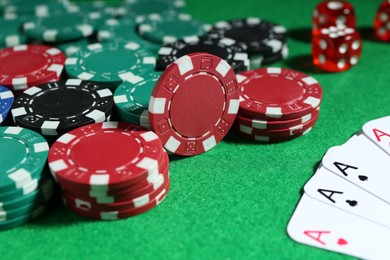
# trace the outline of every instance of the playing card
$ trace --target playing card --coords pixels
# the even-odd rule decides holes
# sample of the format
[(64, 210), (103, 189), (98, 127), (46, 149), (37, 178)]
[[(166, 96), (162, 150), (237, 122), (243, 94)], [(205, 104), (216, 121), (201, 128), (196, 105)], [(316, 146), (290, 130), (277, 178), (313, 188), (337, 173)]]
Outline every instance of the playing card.
[(363, 132), (371, 141), (377, 145), (382, 149), (389, 155), (390, 155), (390, 116), (389, 116), (377, 119), (367, 122), (363, 127)]
[(389, 186), (390, 180), (390, 160), (387, 154), (385, 153), (362, 134), (360, 134), (355, 137), (350, 139), (348, 142), (341, 146), (330, 148), (322, 159), (322, 164), (324, 167), (365, 190), (370, 193), (390, 203), (390, 190)]
[(336, 208), (311, 198), (304, 194), (301, 199), (288, 225), (287, 230), (290, 237), (297, 242), (324, 249), (367, 259), (390, 259), (390, 248), (389, 244), (390, 238), (390, 231), (386, 228)]
[(317, 169), (315, 174), (304, 187), (305, 193), (310, 196), (310, 197), (358, 216), (370, 221), (380, 224), (390, 229), (390, 205), (384, 201), (369, 193), (341, 177), (323, 167)]

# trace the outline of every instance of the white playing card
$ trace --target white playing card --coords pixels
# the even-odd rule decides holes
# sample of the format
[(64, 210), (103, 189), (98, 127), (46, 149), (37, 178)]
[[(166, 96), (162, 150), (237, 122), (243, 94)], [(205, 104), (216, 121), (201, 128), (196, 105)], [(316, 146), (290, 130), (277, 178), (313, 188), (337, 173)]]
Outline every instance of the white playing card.
[(390, 233), (390, 205), (384, 201), (369, 193), (348, 181), (323, 167), (317, 169), (315, 174), (304, 187), (305, 193), (310, 196), (310, 197), (351, 213), (389, 228)]
[(367, 122), (363, 127), (363, 132), (371, 141), (377, 145), (382, 149), (389, 155), (390, 155), (390, 116), (389, 116), (377, 119)]
[(324, 249), (367, 259), (390, 259), (390, 248), (389, 244), (390, 238), (390, 230), (349, 213), (343, 211), (311, 198), (304, 194), (301, 199), (288, 225), (287, 230), (290, 237), (297, 242)]
[(390, 160), (387, 154), (385, 153), (362, 134), (360, 134), (355, 137), (350, 139), (348, 142), (341, 146), (330, 148), (322, 159), (322, 165), (329, 170), (360, 187), (370, 193), (390, 203), (390, 190), (389, 186), (390, 182)]

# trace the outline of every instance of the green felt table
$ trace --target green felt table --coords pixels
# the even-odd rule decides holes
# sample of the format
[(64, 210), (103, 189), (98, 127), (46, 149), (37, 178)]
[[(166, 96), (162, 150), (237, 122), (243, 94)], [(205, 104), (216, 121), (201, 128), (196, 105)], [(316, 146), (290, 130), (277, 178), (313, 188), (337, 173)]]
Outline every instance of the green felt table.
[(56, 259), (348, 259), (350, 257), (299, 244), (290, 239), (286, 232), (286, 226), (302, 194), (302, 188), (313, 174), (322, 157), (329, 147), (341, 144), (361, 128), (366, 121), (390, 114), (390, 77), (389, 68), (390, 44), (373, 40), (371, 26), (380, 0), (351, 0), (356, 10), (358, 28), (364, 39), (361, 61), (351, 70), (341, 73), (324, 73), (313, 68), (311, 64), (311, 45), (310, 41), (311, 15), (317, 1), (309, 0), (242, 0), (238, 1), (222, 0), (187, 0), (186, 11), (196, 17), (210, 23), (226, 19), (256, 16), (285, 25), (289, 31), (290, 54), (287, 60), (272, 65), (302, 71), (316, 78), (323, 86), (323, 100), (319, 119), (313, 130), (305, 136), (288, 142), (273, 144), (260, 144), (245, 140), (231, 133), (217, 146), (205, 154), (188, 158), (172, 157), (170, 169), (171, 179), (171, 189), (166, 199), (156, 208), (142, 215), (125, 220), (105, 222), (91, 220), (75, 215), (58, 202), (41, 218), (20, 228), (0, 233), (0, 259), (40, 259), (44, 258)]

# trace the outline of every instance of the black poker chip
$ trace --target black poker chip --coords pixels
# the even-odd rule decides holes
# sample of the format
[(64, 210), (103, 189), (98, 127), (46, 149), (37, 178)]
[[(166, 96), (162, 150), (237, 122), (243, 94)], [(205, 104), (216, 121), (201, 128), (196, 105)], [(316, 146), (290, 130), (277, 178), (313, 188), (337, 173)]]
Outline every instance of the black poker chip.
[(103, 88), (98, 84), (88, 81), (83, 81), (79, 79), (68, 79), (68, 80), (52, 82), (29, 88), (16, 98), (11, 111), (15, 125), (39, 132), (45, 137), (56, 137), (78, 127), (88, 124), (106, 121), (110, 117), (113, 105), (113, 96), (111, 91), (107, 88)]
[(190, 53), (201, 52), (209, 53), (224, 59), (233, 69), (237, 73), (243, 72), (248, 70), (250, 64), (248, 56), (246, 52), (246, 45), (239, 43), (233, 39), (227, 38), (226, 37), (206, 36), (200, 37), (194, 36), (192, 37), (187, 37), (166, 45), (159, 50), (156, 68), (158, 70), (163, 70), (173, 62), (179, 58)]
[(262, 55), (264, 60), (267, 61), (273, 62), (283, 58), (281, 54), (287, 43), (287, 31), (284, 26), (254, 17), (250, 17), (248, 18), (217, 22), (212, 28), (209, 33), (211, 35), (216, 35), (220, 37), (228, 37), (246, 45), (248, 47), (247, 51), (249, 55)]

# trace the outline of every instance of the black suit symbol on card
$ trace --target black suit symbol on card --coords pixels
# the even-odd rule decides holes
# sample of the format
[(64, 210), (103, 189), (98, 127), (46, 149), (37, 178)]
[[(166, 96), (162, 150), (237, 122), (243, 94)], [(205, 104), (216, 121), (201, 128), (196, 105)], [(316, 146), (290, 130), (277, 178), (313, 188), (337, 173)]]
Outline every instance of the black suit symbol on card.
[[(348, 177), (347, 169), (359, 170), (357, 169), (359, 168), (351, 165), (345, 164), (339, 162), (335, 162), (333, 163), (337, 168), (344, 176)], [(368, 176), (364, 175), (358, 175), (359, 180), (362, 181), (368, 181)]]
[(359, 176), (359, 180), (363, 181), (367, 181), (368, 179), (368, 177), (364, 175), (359, 175), (358, 178)]
[(359, 204), (358, 203), (356, 200), (346, 200), (346, 202), (347, 204), (348, 202), (349, 206), (354, 207)]

